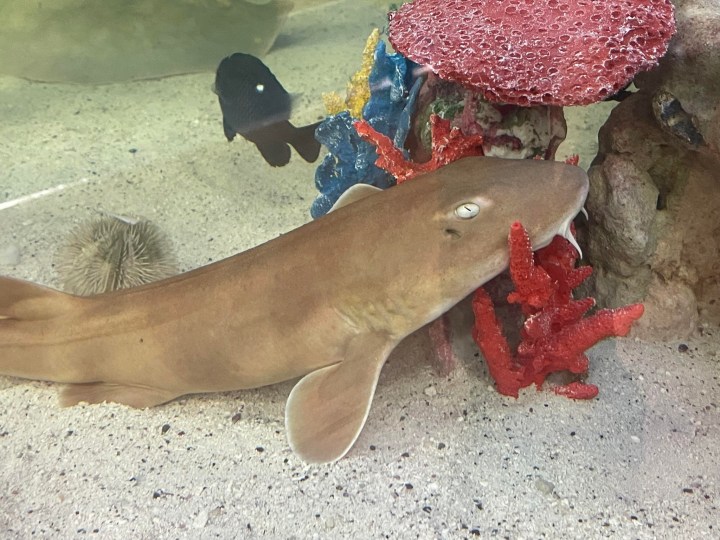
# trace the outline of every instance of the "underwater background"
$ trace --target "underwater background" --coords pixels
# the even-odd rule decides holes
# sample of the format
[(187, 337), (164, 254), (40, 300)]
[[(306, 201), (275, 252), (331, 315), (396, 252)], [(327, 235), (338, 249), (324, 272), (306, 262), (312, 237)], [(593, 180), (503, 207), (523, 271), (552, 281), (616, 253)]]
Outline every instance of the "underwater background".
[[(590, 352), (592, 378), (602, 392), (592, 403), (576, 402), (529, 388), (516, 401), (496, 393), (469, 334), (455, 337), (461, 364), (448, 378), (435, 377), (429, 365), (428, 335), (418, 332), (400, 344), (383, 372), (368, 424), (350, 455), (334, 465), (308, 466), (292, 455), (285, 440), (282, 411), (291, 383), (247, 391), (186, 397), (157, 408), (139, 411), (113, 404), (59, 409), (54, 385), (0, 377), (0, 537), (307, 538), (443, 538), (712, 537), (718, 533), (717, 502), (720, 493), (718, 339), (711, 334), (672, 344), (626, 340), (602, 342)], [(269, 167), (252, 143), (240, 138), (227, 143), (213, 83), (218, 61), (239, 49), (254, 49), (294, 98), (291, 120), (297, 127), (324, 119), (323, 92), (344, 92), (348, 80), (359, 67), (366, 39), (374, 28), (386, 28), (389, 3), (370, 0), (235, 2), (239, 15), (227, 13), (232, 0), (176, 2), (172, 9), (157, 9), (158, 2), (132, 2), (132, 9), (92, 8), (80, 0), (58, 3), (46, 21), (32, 21), (19, 2), (0, 1), (0, 274), (61, 288), (62, 249), (78, 226), (105, 214), (150, 220), (168, 237), (177, 271), (186, 271), (246, 250), (310, 221), (316, 163), (306, 163), (296, 153), (285, 167)], [(585, 170), (597, 152), (597, 133), (614, 104), (564, 108), (569, 134), (557, 153), (557, 160), (577, 153)], [(458, 327), (470, 328), (467, 304), (451, 313)], [(80, 47), (78, 37), (92, 30), (93, 46)], [(129, 16), (140, 14), (146, 23), (140, 31)], [(247, 25), (249, 9), (258, 14)]]

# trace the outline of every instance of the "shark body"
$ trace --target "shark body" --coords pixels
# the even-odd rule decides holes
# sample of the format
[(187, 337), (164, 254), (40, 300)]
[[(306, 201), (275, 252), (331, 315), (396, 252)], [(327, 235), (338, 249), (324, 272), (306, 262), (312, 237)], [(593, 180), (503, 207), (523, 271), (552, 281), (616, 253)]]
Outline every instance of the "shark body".
[(365, 196), (373, 188), (362, 186), (339, 201), (341, 208), (269, 242), (219, 262), (153, 284), (82, 298), (16, 279), (0, 277), (0, 374), (66, 383), (61, 393), (62, 405), (111, 401), (138, 407), (154, 406), (186, 394), (254, 388), (300, 377), (286, 404), (286, 427), (290, 446), (306, 462), (329, 462), (339, 459), (351, 448), (365, 423), (381, 369), (389, 353), (403, 338), (439, 316), (508, 266), (507, 236), (512, 222), (522, 220), (536, 249), (548, 244), (556, 234), (569, 235), (569, 224), (582, 207), (588, 190), (587, 175), (578, 167), (551, 162), (472, 157), (457, 161), (439, 170), (387, 190)]

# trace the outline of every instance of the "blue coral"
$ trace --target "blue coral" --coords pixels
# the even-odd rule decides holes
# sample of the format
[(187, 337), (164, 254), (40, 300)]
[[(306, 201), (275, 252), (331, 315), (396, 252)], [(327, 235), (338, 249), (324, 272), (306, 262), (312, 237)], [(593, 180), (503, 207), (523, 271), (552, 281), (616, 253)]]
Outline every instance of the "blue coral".
[[(384, 189), (395, 184), (395, 180), (390, 174), (374, 165), (377, 155), (373, 145), (361, 139), (353, 126), (354, 118), (346, 111), (327, 118), (316, 130), (316, 139), (330, 150), (316, 171), (315, 178), (316, 186), (320, 193), (312, 204), (311, 214), (314, 219), (327, 213), (343, 192), (354, 184), (365, 183)], [(380, 41), (375, 50), (373, 67), (369, 76), (371, 95), (363, 110), (363, 117), (375, 130), (392, 138), (395, 146), (402, 149), (409, 130), (417, 96), (422, 82), (415, 74), (417, 65), (397, 53), (387, 55), (384, 41)]]

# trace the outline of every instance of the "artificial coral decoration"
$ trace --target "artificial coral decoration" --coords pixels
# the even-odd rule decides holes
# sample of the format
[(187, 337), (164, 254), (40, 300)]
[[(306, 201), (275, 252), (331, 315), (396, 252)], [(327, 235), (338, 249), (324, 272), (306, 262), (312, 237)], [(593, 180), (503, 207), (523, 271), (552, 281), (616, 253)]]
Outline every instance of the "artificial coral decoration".
[(414, 0), (390, 14), (389, 39), (395, 50), (421, 65), (428, 65), (439, 77), (479, 91), (490, 101), (527, 106), (539, 104), (561, 106), (587, 104), (608, 98), (625, 87), (638, 72), (652, 68), (666, 52), (668, 43), (675, 31), (674, 9), (669, 0), (546, 0), (529, 2), (525, 0)]
[(483, 155), (483, 135), (473, 135), (467, 136), (458, 128), (451, 127), (450, 121), (443, 119), (436, 115), (432, 115), (430, 119), (432, 138), (432, 154), (430, 160), (424, 163), (417, 163), (407, 160), (404, 153), (396, 147), (389, 138), (373, 129), (369, 123), (364, 121), (355, 122), (355, 128), (362, 138), (370, 142), (375, 146), (378, 157), (374, 164), (391, 173), (399, 184), (418, 175), (429, 172), (463, 157)]
[(482, 134), (484, 155), (515, 159), (539, 157), (554, 161), (556, 149), (565, 138), (567, 130), (562, 107), (552, 106), (523, 107), (489, 102), (479, 93), (466, 89), (458, 84), (445, 81), (430, 73), (418, 96), (416, 113), (413, 120), (415, 137), (410, 152), (415, 161), (424, 161), (430, 156), (431, 140), (429, 117), (434, 114), (451, 121), (452, 127), (459, 127), (465, 135)]
[[(484, 288), (477, 289), (472, 304), (476, 320), (472, 335), (485, 357), (489, 371), (500, 394), (517, 397), (520, 389), (533, 384), (540, 387), (550, 373), (567, 370), (575, 374), (585, 374), (588, 369), (588, 359), (583, 352), (607, 337), (627, 335), (633, 322), (641, 316), (644, 309), (642, 304), (634, 304), (620, 308), (599, 310), (590, 317), (582, 318), (596, 304), (592, 298), (572, 299), (572, 291), (592, 273), (590, 266), (575, 268), (577, 253), (569, 241), (557, 235), (549, 245), (533, 254), (528, 234), (518, 221), (511, 226), (509, 238), (510, 260), (509, 268), (515, 291), (508, 295), (508, 302), (520, 304), (526, 318), (521, 331), (521, 341), (514, 356), (495, 315), (493, 303)], [(553, 389), (557, 394), (577, 399), (591, 399), (599, 393), (596, 386), (576, 381)]]
[[(374, 165), (376, 157), (374, 146), (360, 138), (353, 125), (355, 119), (349, 111), (345, 110), (327, 118), (316, 130), (316, 139), (330, 150), (316, 170), (315, 177), (316, 187), (320, 193), (312, 204), (311, 214), (314, 219), (327, 213), (343, 192), (356, 183), (365, 183), (383, 189), (394, 185), (394, 180), (390, 174)], [(385, 43), (378, 40), (374, 53), (374, 62), (366, 81), (370, 89), (370, 97), (362, 109), (362, 118), (371, 124), (374, 129), (392, 138), (396, 148), (403, 148), (410, 126), (411, 117), (415, 107), (415, 101), (423, 79), (417, 71), (415, 64), (396, 53), (386, 54)]]
[(377, 45), (380, 40), (380, 34), (379, 29), (375, 28), (369, 36), (362, 54), (362, 62), (361, 67), (351, 78), (347, 85), (346, 96), (344, 100), (335, 92), (327, 93), (323, 94), (323, 100), (328, 114), (332, 115), (340, 113), (344, 110), (348, 110), (353, 117), (358, 118), (362, 117), (362, 111), (370, 96), (370, 88), (369, 79), (370, 73), (374, 64), (374, 58)]

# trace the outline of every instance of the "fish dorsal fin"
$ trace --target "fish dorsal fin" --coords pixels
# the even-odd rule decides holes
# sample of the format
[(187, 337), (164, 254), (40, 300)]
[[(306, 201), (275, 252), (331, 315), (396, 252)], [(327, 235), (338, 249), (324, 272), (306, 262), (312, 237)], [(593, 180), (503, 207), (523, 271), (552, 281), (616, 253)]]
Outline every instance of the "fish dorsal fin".
[(382, 189), (366, 184), (359, 183), (352, 186), (345, 191), (338, 199), (328, 212), (331, 212), (339, 208), (343, 207), (377, 193), (383, 191)]
[(348, 346), (344, 359), (339, 363), (319, 369), (306, 375), (295, 385), (287, 401), (285, 419), (287, 436), (291, 449), (306, 463), (326, 463), (335, 461), (343, 457), (356, 441), (366, 421), (382, 367), (395, 343), (386, 337), (365, 334), (354, 337)]

